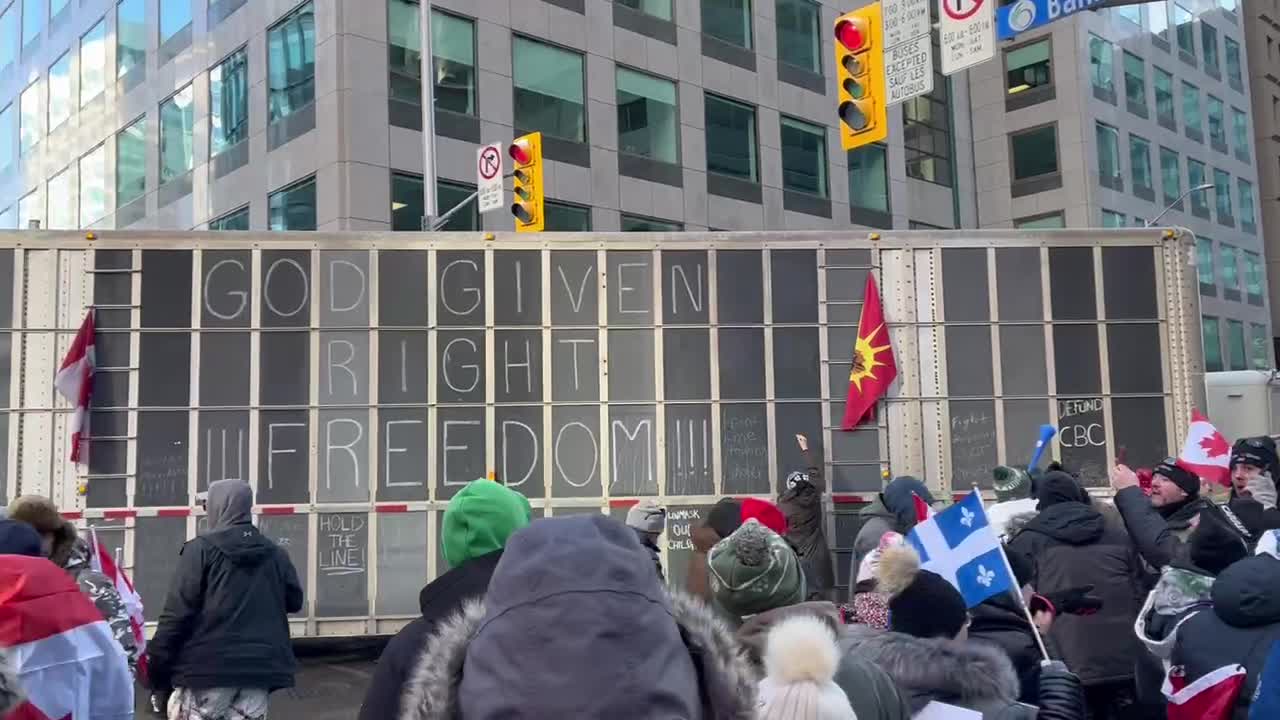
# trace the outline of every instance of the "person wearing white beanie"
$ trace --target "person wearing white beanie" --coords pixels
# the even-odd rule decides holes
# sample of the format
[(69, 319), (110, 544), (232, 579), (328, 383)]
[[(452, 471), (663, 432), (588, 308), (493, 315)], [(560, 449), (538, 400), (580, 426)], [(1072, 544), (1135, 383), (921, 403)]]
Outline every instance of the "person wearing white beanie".
[(846, 694), (833, 680), (840, 658), (835, 637), (828, 624), (819, 618), (808, 616), (796, 616), (782, 621), (773, 627), (768, 635), (764, 657), (765, 677), (758, 685), (758, 720), (858, 720)]

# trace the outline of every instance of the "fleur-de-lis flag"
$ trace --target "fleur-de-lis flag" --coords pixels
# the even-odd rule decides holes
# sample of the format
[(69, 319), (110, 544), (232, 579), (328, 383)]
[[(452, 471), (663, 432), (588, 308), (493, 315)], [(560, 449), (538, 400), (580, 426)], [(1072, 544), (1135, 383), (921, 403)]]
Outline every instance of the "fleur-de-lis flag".
[(842, 427), (845, 431), (852, 430), (866, 420), (874, 417), (875, 404), (885, 394), (897, 375), (897, 367), (884, 317), (878, 290), (873, 274), (869, 271), (864, 288), (864, 299), (853, 354)]

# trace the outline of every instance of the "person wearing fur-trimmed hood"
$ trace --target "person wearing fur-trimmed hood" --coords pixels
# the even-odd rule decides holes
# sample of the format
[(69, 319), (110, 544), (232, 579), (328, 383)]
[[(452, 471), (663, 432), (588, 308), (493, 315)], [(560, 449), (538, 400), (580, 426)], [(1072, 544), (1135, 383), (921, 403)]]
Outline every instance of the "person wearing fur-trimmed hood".
[(878, 588), (889, 595), (889, 632), (851, 628), (849, 649), (875, 663), (891, 676), (907, 697), (915, 714), (934, 701), (981, 712), (985, 720), (1084, 720), (1084, 700), (1078, 679), (1059, 662), (1045, 664), (1040, 675), (1039, 708), (1017, 702), (1020, 681), (1008, 656), (996, 646), (967, 640), (969, 618), (964, 598), (945, 578), (921, 568), (918, 554), (910, 545), (886, 547), (880, 561)]
[(756, 716), (756, 677), (729, 628), (703, 603), (664, 588), (633, 531), (616, 520), (600, 515), (539, 519), (512, 535), (493, 575), (485, 599), (469, 601), (427, 640), (402, 697), (401, 720), (516, 718), (576, 718), (677, 717), (713, 720), (750, 720)]

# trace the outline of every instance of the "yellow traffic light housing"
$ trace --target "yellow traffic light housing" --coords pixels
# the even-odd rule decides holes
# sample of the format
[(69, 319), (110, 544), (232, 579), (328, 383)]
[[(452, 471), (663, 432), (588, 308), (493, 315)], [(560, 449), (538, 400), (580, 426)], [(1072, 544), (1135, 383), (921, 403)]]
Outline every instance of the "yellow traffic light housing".
[(545, 225), (544, 204), (543, 163), (540, 132), (533, 132), (515, 139), (509, 147), (507, 152), (514, 162), (513, 177), (513, 199), (511, 210), (515, 220), (515, 232), (536, 232), (543, 231)]
[(888, 130), (882, 36), (881, 5), (877, 2), (838, 17), (834, 25), (835, 51), (838, 84), (838, 111), (841, 145), (844, 150), (851, 150), (864, 145), (886, 139)]

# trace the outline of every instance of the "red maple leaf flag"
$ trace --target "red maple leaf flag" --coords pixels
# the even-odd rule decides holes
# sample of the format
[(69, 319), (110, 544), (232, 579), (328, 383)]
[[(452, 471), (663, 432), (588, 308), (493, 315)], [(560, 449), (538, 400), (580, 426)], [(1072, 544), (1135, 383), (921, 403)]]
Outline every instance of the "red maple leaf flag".
[(1177, 460), (1177, 465), (1197, 475), (1205, 480), (1226, 486), (1230, 484), (1230, 472), (1229, 463), (1231, 446), (1222, 434), (1197, 410), (1193, 410), (1192, 420), (1183, 449)]
[(852, 430), (866, 419), (874, 417), (874, 410), (877, 402), (885, 393), (897, 375), (897, 367), (884, 317), (877, 286), (873, 274), (868, 273), (864, 289), (864, 298), (853, 355), (842, 427), (845, 431)]
[(95, 366), (95, 326), (92, 308), (86, 315), (56, 375), (54, 383), (55, 388), (75, 409), (70, 428), (72, 433), (70, 459), (74, 463), (81, 463), (84, 459), (81, 451), (87, 444), (89, 436), (89, 407), (91, 399)]

